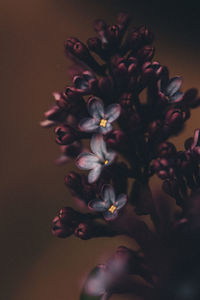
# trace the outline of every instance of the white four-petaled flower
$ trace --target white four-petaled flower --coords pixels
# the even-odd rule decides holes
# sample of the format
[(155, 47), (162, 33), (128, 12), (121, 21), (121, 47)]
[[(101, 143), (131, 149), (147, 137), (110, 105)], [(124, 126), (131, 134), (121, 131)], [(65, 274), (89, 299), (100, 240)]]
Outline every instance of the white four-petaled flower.
[(108, 184), (107, 184), (103, 186), (101, 193), (101, 200), (98, 199), (92, 200), (88, 203), (89, 208), (97, 212), (102, 212), (105, 219), (105, 220), (110, 221), (116, 219), (120, 210), (124, 207), (127, 202), (127, 195), (123, 194), (120, 194), (116, 199), (116, 196), (114, 190), (112, 186)]
[(79, 123), (80, 130), (87, 132), (98, 132), (102, 134), (106, 134), (112, 130), (112, 125), (111, 123), (115, 121), (119, 116), (121, 111), (121, 108), (119, 104), (113, 104), (109, 105), (105, 110), (104, 106), (99, 99), (95, 98), (91, 98), (88, 102), (88, 111), (91, 116), (91, 118), (85, 118)]
[(91, 148), (91, 149), (93, 153), (87, 152), (80, 153), (78, 157), (77, 156), (76, 164), (80, 169), (85, 170), (90, 170), (89, 174), (88, 175), (88, 182), (91, 183), (95, 182), (99, 177), (103, 168), (110, 165), (114, 160), (116, 156), (115, 152), (111, 150), (108, 151), (102, 135), (100, 134), (96, 134), (92, 136), (90, 144)]

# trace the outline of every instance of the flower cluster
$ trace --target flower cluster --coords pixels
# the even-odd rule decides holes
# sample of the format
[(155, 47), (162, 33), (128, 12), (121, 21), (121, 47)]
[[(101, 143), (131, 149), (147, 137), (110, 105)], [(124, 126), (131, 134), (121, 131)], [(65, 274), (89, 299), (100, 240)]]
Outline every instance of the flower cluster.
[[(45, 120), (41, 122), (41, 127), (55, 127), (56, 142), (60, 145), (61, 155), (56, 162), (61, 165), (72, 159), (81, 173), (71, 172), (64, 179), (80, 211), (68, 207), (61, 209), (53, 220), (52, 233), (56, 236), (63, 238), (74, 235), (84, 240), (97, 237), (111, 237), (124, 234), (136, 240), (140, 250), (134, 251), (123, 246), (119, 247), (113, 257), (105, 264), (95, 268), (86, 280), (80, 300), (107, 299), (114, 293), (134, 293), (142, 299), (183, 299), (187, 293), (189, 299), (195, 300), (200, 298), (199, 283), (200, 262), (198, 253), (199, 249), (200, 223), (200, 129), (195, 129), (194, 135), (185, 141), (184, 150), (178, 151), (173, 143), (169, 142), (170, 138), (181, 133), (191, 114), (191, 110), (200, 106), (200, 100), (196, 89), (182, 90), (182, 78), (178, 76), (171, 76), (167, 67), (154, 59), (155, 49), (153, 45), (154, 37), (151, 31), (145, 26), (127, 30), (131, 20), (127, 14), (119, 13), (115, 25), (108, 25), (102, 20), (96, 20), (93, 25), (97, 36), (89, 38), (86, 44), (74, 37), (67, 39), (64, 45), (66, 54), (73, 62), (71, 86), (66, 86), (63, 91), (54, 93), (55, 103), (45, 114)], [(153, 197), (149, 183), (155, 173), (162, 181), (162, 188), (166, 195)], [(149, 215), (154, 225), (155, 231), (151, 230), (139, 215)], [(144, 279), (140, 283), (130, 275), (139, 275)], [(173, 209), (168, 195), (176, 200), (176, 205)]]

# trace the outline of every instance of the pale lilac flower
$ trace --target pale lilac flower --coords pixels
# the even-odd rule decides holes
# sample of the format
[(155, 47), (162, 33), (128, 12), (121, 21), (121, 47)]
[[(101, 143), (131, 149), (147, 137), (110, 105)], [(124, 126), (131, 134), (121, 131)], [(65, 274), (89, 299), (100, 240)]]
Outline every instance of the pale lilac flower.
[(111, 150), (108, 151), (102, 135), (101, 134), (97, 134), (92, 136), (90, 145), (93, 153), (88, 152), (84, 152), (80, 154), (77, 158), (76, 163), (78, 167), (79, 168), (83, 170), (91, 170), (88, 175), (88, 182), (91, 183), (95, 182), (99, 177), (104, 167), (109, 166), (114, 160), (116, 156), (115, 152)]
[(101, 193), (101, 199), (103, 200), (96, 199), (89, 202), (88, 207), (97, 212), (102, 212), (105, 219), (105, 220), (110, 221), (115, 219), (118, 215), (119, 210), (120, 210), (124, 207), (127, 202), (127, 196), (124, 194), (120, 194), (116, 199), (116, 196), (113, 187), (108, 184), (103, 186)]
[(178, 76), (171, 78), (170, 80), (165, 78), (161, 79), (158, 83), (159, 85), (159, 89), (162, 94), (164, 94), (167, 99), (169, 103), (174, 103), (179, 102), (181, 101), (183, 97), (183, 93), (180, 90), (182, 83), (182, 78)]
[(91, 98), (88, 102), (88, 109), (89, 113), (91, 116), (91, 118), (85, 118), (81, 121), (79, 126), (82, 131), (91, 132), (98, 132), (102, 134), (106, 134), (112, 130), (112, 126), (111, 123), (115, 121), (119, 116), (120, 114), (121, 108), (119, 104), (113, 104), (109, 105), (105, 110), (104, 106), (101, 101), (96, 98)]

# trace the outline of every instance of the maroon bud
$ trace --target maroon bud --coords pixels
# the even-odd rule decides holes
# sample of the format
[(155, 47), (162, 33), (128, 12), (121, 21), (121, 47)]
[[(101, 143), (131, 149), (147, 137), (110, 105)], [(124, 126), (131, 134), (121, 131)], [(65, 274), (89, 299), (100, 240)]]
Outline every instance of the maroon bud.
[(153, 34), (146, 26), (147, 25), (142, 25), (144, 26), (139, 27), (138, 31), (141, 36), (141, 37), (143, 41), (143, 43), (147, 44), (151, 44), (152, 43), (154, 39), (154, 35)]
[(107, 57), (106, 57), (104, 49), (102, 47), (102, 43), (101, 39), (100, 39), (97, 37), (92, 37), (94, 38), (89, 38), (87, 41), (88, 48), (92, 51), (99, 55), (103, 60), (106, 60)]
[(111, 95), (113, 93), (113, 89), (114, 85), (113, 80), (111, 76), (107, 76), (105, 77), (101, 77), (98, 82), (98, 87), (101, 93), (105, 96)]
[(167, 113), (165, 117), (165, 124), (169, 127), (175, 129), (179, 129), (183, 126), (186, 115), (185, 112), (178, 108), (171, 108)]
[(153, 162), (153, 165), (154, 169), (158, 176), (162, 179), (167, 179), (173, 177), (174, 173), (174, 170), (170, 161), (164, 158), (159, 158)]
[(44, 113), (46, 120), (43, 121), (39, 124), (43, 127), (48, 127), (53, 126), (64, 121), (65, 120), (67, 116), (66, 111), (59, 107), (60, 106), (54, 105), (53, 107)]
[(52, 229), (51, 227), (52, 234), (56, 236), (61, 238), (65, 238), (71, 235), (72, 233), (73, 235), (73, 227), (69, 226), (63, 224), (58, 216), (56, 216), (53, 220), (52, 225)]
[(65, 178), (65, 182), (66, 186), (72, 190), (77, 191), (77, 192), (82, 188), (81, 179), (81, 175), (75, 172), (70, 172)]
[(152, 122), (151, 122), (148, 127), (148, 131), (150, 135), (151, 136), (155, 136), (155, 135), (160, 138), (160, 137), (163, 133), (163, 122), (162, 124), (161, 120), (156, 120)]
[(119, 13), (117, 17), (117, 23), (121, 31), (123, 28), (123, 30), (126, 29), (130, 22), (130, 16), (128, 14), (124, 13)]
[(58, 216), (62, 224), (65, 224), (72, 227), (76, 225), (79, 220), (79, 216), (80, 216), (78, 212), (76, 212), (73, 208), (69, 207), (65, 207), (61, 209), (60, 210), (58, 214)]
[(123, 95), (121, 96), (119, 101), (122, 109), (126, 111), (132, 109), (133, 96), (132, 93), (123, 93), (125, 94), (121, 94)]
[(80, 238), (81, 239), (86, 240), (90, 239), (93, 235), (92, 224), (91, 226), (90, 222), (84, 223), (83, 222), (79, 224), (75, 230), (74, 233), (75, 236)]
[(190, 171), (191, 171), (192, 167), (191, 160), (191, 153), (189, 152), (188, 152), (181, 151), (177, 152), (177, 166), (182, 172), (186, 174), (187, 173)]
[(159, 143), (157, 150), (158, 156), (163, 157), (172, 157), (176, 152), (176, 147), (174, 146), (175, 145), (169, 142), (164, 142), (160, 144)]
[(98, 34), (103, 44), (105, 44), (109, 41), (107, 41), (106, 31), (107, 27), (106, 23), (102, 20), (98, 19), (100, 20), (96, 20), (94, 23), (94, 28), (95, 30)]
[(152, 59), (155, 53), (155, 48), (151, 46), (147, 45), (145, 46), (141, 49), (139, 50), (137, 54), (138, 54), (139, 59), (143, 61), (147, 61)]
[(65, 145), (73, 143), (78, 137), (75, 131), (72, 127), (65, 125), (61, 125), (63, 126), (60, 126), (55, 129), (55, 133), (57, 137), (56, 136), (56, 141), (58, 144)]
[(74, 37), (67, 39), (67, 41), (65, 43), (65, 50), (70, 53), (74, 55), (76, 57), (82, 60), (88, 59), (90, 56), (90, 54), (86, 46), (76, 38), (72, 38)]
[(119, 43), (120, 39), (120, 31), (118, 25), (111, 25), (113, 26), (108, 26), (107, 29), (106, 35), (108, 39), (109, 43), (111, 43), (113, 46), (113, 44), (115, 45)]
[(194, 140), (193, 139), (191, 136), (190, 138), (186, 139), (185, 144), (184, 142), (184, 146), (186, 150), (190, 150)]
[(106, 143), (108, 146), (109, 147), (113, 149), (120, 149), (125, 147), (126, 145), (127, 140), (126, 136), (124, 132), (120, 130), (115, 130), (113, 131), (106, 136)]

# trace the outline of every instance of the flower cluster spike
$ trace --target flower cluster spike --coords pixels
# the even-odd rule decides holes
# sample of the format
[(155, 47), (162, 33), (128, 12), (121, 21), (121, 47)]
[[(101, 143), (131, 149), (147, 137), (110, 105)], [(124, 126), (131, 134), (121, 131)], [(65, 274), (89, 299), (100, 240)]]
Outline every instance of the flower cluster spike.
[[(119, 13), (116, 24), (110, 25), (99, 19), (94, 22), (95, 37), (90, 37), (85, 43), (74, 37), (68, 38), (64, 45), (66, 55), (73, 61), (72, 72), (72, 84), (61, 91), (53, 93), (55, 103), (44, 115), (46, 119), (40, 123), (42, 127), (55, 127), (55, 139), (61, 150), (61, 155), (55, 162), (61, 165), (73, 160), (78, 170), (66, 174), (65, 183), (70, 191), (79, 211), (67, 206), (61, 209), (53, 220), (52, 227), (52, 234), (63, 239), (73, 234), (83, 240), (99, 237), (112, 237), (118, 235), (126, 235), (137, 241), (139, 248), (136, 252), (121, 245), (108, 262), (95, 268), (87, 278), (80, 299), (109, 299), (113, 293), (133, 293), (142, 299), (167, 300), (200, 299), (200, 255), (200, 129), (195, 129), (194, 135), (186, 140), (182, 151), (178, 150), (168, 139), (180, 134), (191, 115), (191, 110), (200, 106), (200, 100), (197, 89), (182, 90), (182, 76), (171, 76), (167, 67), (154, 59), (155, 49), (153, 45), (154, 35), (146, 26), (128, 29), (131, 17), (124, 13)], [(161, 179), (163, 194), (153, 196), (149, 185), (151, 178), (155, 174)], [(154, 226), (153, 232), (140, 216), (148, 214)], [(131, 275), (140, 275), (144, 280), (139, 282)], [(170, 197), (174, 199), (174, 207), (171, 203)]]

